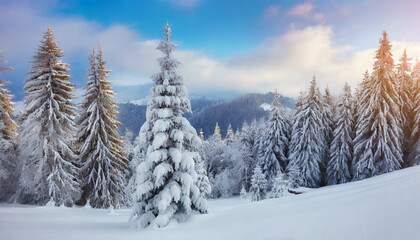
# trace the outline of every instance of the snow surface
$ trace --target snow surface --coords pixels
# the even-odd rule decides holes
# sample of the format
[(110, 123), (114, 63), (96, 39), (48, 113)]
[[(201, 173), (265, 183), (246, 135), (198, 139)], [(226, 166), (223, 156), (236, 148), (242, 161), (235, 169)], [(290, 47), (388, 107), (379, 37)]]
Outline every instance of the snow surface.
[(271, 104), (266, 103), (262, 103), (260, 106), (260, 108), (264, 109), (266, 111), (270, 111), (272, 108)]
[(122, 102), (123, 103), (129, 103), (134, 104), (140, 106), (146, 106), (150, 98), (148, 95), (147, 97), (135, 100), (131, 100)]
[[(272, 107), (272, 105), (268, 103), (262, 103), (259, 107), (263, 109), (265, 111), (271, 111)], [(283, 107), (285, 111), (286, 112), (288, 113), (294, 110), (295, 109), (292, 109), (288, 107), (283, 106)]]
[(19, 239), (44, 240), (53, 239), (68, 240), (99, 239), (103, 240), (128, 239), (193, 239), (208, 240), (219, 239), (320, 239), (324, 240), (329, 239), (403, 239), (408, 240), (420, 239), (420, 229), (418, 225), (420, 210), (418, 202), (420, 198), (420, 166), (402, 170), (361, 181), (312, 190), (300, 195), (289, 195), (282, 198), (251, 202), (249, 195), (245, 200), (238, 197), (209, 201), (209, 214), (193, 216), (187, 223), (171, 222), (167, 227), (160, 229), (133, 229), (129, 223), (130, 209), (112, 211), (87, 208), (44, 207), (4, 204), (0, 205), (0, 239)]

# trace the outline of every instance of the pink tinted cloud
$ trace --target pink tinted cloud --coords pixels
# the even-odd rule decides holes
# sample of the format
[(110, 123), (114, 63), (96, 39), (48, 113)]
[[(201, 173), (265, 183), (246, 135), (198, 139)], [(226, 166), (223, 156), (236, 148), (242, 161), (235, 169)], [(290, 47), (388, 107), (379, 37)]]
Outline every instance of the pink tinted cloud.
[(320, 22), (324, 21), (325, 17), (324, 15), (320, 13), (316, 13), (313, 18), (314, 18), (315, 21)]
[(270, 20), (278, 18), (280, 15), (280, 11), (281, 5), (277, 4), (276, 5), (272, 5), (266, 8), (263, 12), (263, 19), (266, 20)]
[(292, 9), (289, 10), (287, 14), (290, 16), (302, 17), (306, 17), (307, 18), (311, 16), (314, 9), (314, 5), (313, 4), (309, 2), (305, 2), (305, 3), (295, 5)]

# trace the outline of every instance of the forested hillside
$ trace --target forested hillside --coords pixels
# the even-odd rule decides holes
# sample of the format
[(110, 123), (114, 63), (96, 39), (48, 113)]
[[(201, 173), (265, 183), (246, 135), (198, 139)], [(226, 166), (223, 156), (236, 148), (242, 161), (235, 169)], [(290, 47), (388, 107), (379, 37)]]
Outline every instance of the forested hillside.
[[(214, 100), (205, 98), (206, 97), (191, 99), (192, 113), (185, 113), (184, 115), (198, 131), (203, 127), (204, 136), (207, 137), (213, 133), (216, 122), (220, 126), (222, 135), (225, 136), (230, 123), (234, 130), (240, 129), (243, 123), (246, 122), (250, 124), (253, 120), (268, 116), (268, 112), (260, 105), (264, 104), (268, 105), (272, 103), (274, 95), (272, 92), (264, 94), (248, 94), (226, 101), (219, 99)], [(133, 103), (135, 101), (130, 101), (118, 104), (119, 110), (118, 120), (123, 124), (119, 129), (119, 134), (124, 135), (126, 127), (136, 136), (137, 136), (141, 126), (144, 123), (146, 114), (146, 105), (140, 105)], [(291, 98), (280, 96), (279, 101), (285, 108), (294, 109), (295, 100)]]

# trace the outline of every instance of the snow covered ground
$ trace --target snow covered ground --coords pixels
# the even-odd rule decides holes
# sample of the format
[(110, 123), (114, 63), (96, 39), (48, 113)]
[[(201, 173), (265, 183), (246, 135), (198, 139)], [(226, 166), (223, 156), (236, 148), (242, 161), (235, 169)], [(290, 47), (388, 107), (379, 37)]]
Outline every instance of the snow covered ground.
[(321, 188), (299, 195), (292, 195), (278, 199), (272, 199), (259, 202), (252, 202), (248, 199), (233, 198), (209, 201), (210, 214), (194, 216), (187, 222), (181, 224), (174, 222), (162, 229), (132, 229), (128, 223), (130, 210), (118, 210), (114, 211), (83, 208), (65, 208), (28, 206), (4, 204), (0, 205), (0, 240), (18, 239), (45, 240), (51, 239), (70, 240), (96, 239), (107, 240), (144, 239), (150, 240), (157, 239), (207, 239), (211, 240), (218, 239), (320, 239), (324, 240), (333, 239), (398, 239), (411, 240), (420, 239), (420, 167), (410, 168), (358, 182)]

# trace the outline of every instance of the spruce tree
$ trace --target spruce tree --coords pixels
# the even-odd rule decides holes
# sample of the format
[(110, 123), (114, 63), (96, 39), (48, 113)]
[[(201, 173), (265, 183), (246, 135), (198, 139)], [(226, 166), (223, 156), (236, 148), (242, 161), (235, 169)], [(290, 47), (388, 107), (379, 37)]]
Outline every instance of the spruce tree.
[(287, 174), (288, 184), (288, 188), (299, 188), (297, 187), (303, 186), (303, 182), (302, 177), (300, 173), (299, 167), (295, 164), (289, 164), (287, 168)]
[(323, 130), (323, 123), (322, 119), (323, 109), (323, 102), (321, 94), (318, 88), (315, 75), (311, 81), (311, 85), (299, 108), (297, 110), (292, 131), (291, 144), (292, 149), (291, 150), (290, 160), (291, 168), (298, 166), (303, 186), (308, 187), (319, 187), (321, 183), (321, 170), (324, 153), (325, 141), (325, 136)]
[(326, 170), (328, 163), (330, 159), (330, 154), (329, 152), (331, 144), (333, 138), (334, 124), (334, 115), (335, 109), (332, 97), (329, 90), (328, 85), (326, 89), (325, 88), (325, 93), (323, 97), (322, 126), (325, 141), (324, 142), (323, 158), (322, 165), (322, 170), (323, 180), (325, 183), (326, 174)]
[(28, 94), (23, 100), (26, 106), (21, 118), (22, 119), (21, 132), (19, 138), (19, 158), (24, 160), (20, 180), (20, 200), (25, 203), (46, 204), (49, 200), (57, 205), (63, 204), (70, 206), (79, 198), (80, 190), (77, 180), (78, 174), (78, 169), (75, 164), (77, 157), (73, 151), (72, 144), (76, 130), (72, 118), (76, 116), (72, 102), (74, 85), (69, 81), (70, 77), (68, 64), (60, 62), (63, 52), (54, 39), (52, 31), (49, 27), (32, 61), (32, 67), (29, 78), (25, 80), (24, 92)]
[(216, 122), (216, 124), (213, 136), (214, 136), (219, 139), (221, 140), (222, 138), (221, 134), (221, 130), (218, 124), (218, 122)]
[(289, 140), (287, 139), (288, 133), (288, 125), (284, 117), (284, 111), (278, 100), (279, 96), (276, 89), (271, 111), (268, 118), (267, 126), (265, 133), (262, 137), (261, 146), (259, 149), (259, 164), (263, 172), (267, 178), (270, 187), (276, 175), (278, 171), (284, 172), (287, 165), (288, 158), (286, 154)]
[[(197, 173), (197, 185), (200, 191), (201, 197), (206, 198), (210, 196), (212, 191), (210, 182), (206, 169), (206, 165), (205, 167), (207, 156), (204, 149), (206, 145), (203, 133), (201, 128), (200, 135), (201, 145), (197, 146), (197, 150), (200, 156), (200, 157), (195, 160), (197, 160), (196, 162), (195, 169)], [(202, 135), (203, 138), (201, 138)]]
[(348, 182), (351, 180), (351, 175), (352, 151), (353, 151), (352, 147), (354, 135), (353, 128), (353, 118), (352, 99), (350, 86), (346, 83), (344, 87), (344, 94), (341, 95), (337, 110), (336, 125), (333, 135), (334, 137), (331, 144), (330, 151), (330, 159), (328, 163), (326, 175), (328, 185), (338, 184)]
[(402, 146), (404, 163), (405, 167), (409, 165), (409, 160), (408, 162), (410, 148), (411, 138), (414, 120), (413, 109), (413, 104), (415, 92), (414, 93), (415, 87), (412, 78), (410, 74), (411, 68), (409, 61), (412, 60), (407, 57), (406, 51), (405, 49), (402, 56), (399, 60), (400, 62), (397, 66), (397, 78), (398, 90), (399, 98), (401, 106), (400, 107), (402, 120), (401, 125), (403, 131), (402, 140)]
[(172, 52), (177, 45), (170, 41), (171, 28), (167, 23), (164, 29), (164, 40), (160, 42), (157, 48), (165, 55), (158, 60), (162, 71), (153, 76), (153, 85), (150, 92), (151, 98), (148, 102), (146, 120), (141, 129), (140, 144), (146, 146), (144, 161), (138, 166), (136, 179), (137, 185), (133, 217), (133, 225), (145, 227), (152, 225), (163, 227), (167, 225), (172, 218), (182, 221), (193, 213), (207, 213), (207, 202), (201, 193), (198, 185), (199, 173), (196, 169), (200, 161), (199, 148), (201, 141), (196, 131), (182, 115), (186, 112), (191, 112), (191, 108), (187, 90), (182, 77), (176, 71), (180, 63), (172, 57)]
[(218, 173), (222, 172), (222, 164), (224, 161), (224, 156), (227, 150), (227, 147), (223, 142), (221, 138), (220, 129), (217, 123), (216, 124), (216, 128), (215, 126), (214, 134), (207, 139), (204, 149), (206, 157), (205, 168), (207, 170), (208, 176), (210, 176), (214, 178)]
[[(364, 105), (362, 104), (362, 100), (364, 96), (363, 94), (366, 92), (366, 89), (369, 84), (370, 75), (367, 69), (363, 75), (362, 81), (361, 81), (358, 85), (355, 92), (355, 95), (352, 102), (353, 107), (354, 119), (354, 124), (355, 124), (358, 122), (358, 117), (363, 110), (362, 108)], [(356, 128), (356, 126), (354, 125), (353, 129), (355, 130)]]
[(252, 201), (260, 201), (266, 198), (267, 182), (265, 175), (262, 172), (261, 168), (257, 166), (254, 170), (254, 173), (251, 180), (251, 185), (250, 192), (252, 192)]
[[(352, 102), (353, 108), (354, 123), (352, 128), (353, 128), (354, 135), (353, 142), (353, 151), (354, 149), (357, 127), (358, 126), (360, 117), (362, 114), (366, 109), (367, 105), (362, 103), (365, 102), (369, 95), (368, 87), (370, 84), (371, 77), (367, 69), (363, 75), (362, 81), (358, 84), (358, 85), (355, 92), (355, 95)], [(353, 156), (350, 172), (351, 170), (351, 175), (354, 176), (356, 169), (356, 163), (359, 161)]]
[(240, 193), (240, 197), (243, 199), (246, 199), (247, 195), (247, 193), (244, 185), (242, 185)]
[(417, 83), (420, 79), (420, 61), (416, 60), (416, 63), (413, 68), (411, 73), (411, 77), (414, 85), (415, 87)]
[(410, 148), (408, 158), (408, 166), (420, 165), (420, 64), (418, 61), (414, 68), (412, 73), (413, 79), (413, 126), (412, 131), (410, 139)]
[(235, 135), (235, 134), (231, 125), (232, 124), (229, 124), (228, 129), (226, 135), (226, 140), (225, 140), (227, 145), (229, 145), (230, 142), (234, 139)]
[(278, 172), (275, 178), (273, 183), (272, 194), (272, 198), (277, 198), (282, 197), (286, 195), (288, 189), (287, 189), (289, 184), (287, 179), (286, 174), (282, 173), (283, 172)]
[(236, 137), (230, 141), (230, 145), (226, 149), (223, 159), (224, 161), (223, 167), (228, 170), (230, 181), (231, 179), (230, 191), (231, 195), (240, 193), (240, 189), (243, 184), (246, 184), (247, 180), (247, 163), (250, 161), (249, 158), (250, 157), (246, 147), (243, 144), (240, 137)]
[[(16, 142), (18, 127), (12, 118), (14, 110), (14, 103), (10, 102), (13, 96), (9, 94), (9, 91), (2, 87), (8, 83), (0, 79), (0, 201), (8, 199), (12, 195), (15, 190), (18, 175), (16, 157)], [(10, 70), (14, 69), (6, 66), (7, 62), (2, 55), (2, 50), (0, 50), (0, 73)]]
[(402, 131), (400, 126), (401, 122), (401, 117), (398, 93), (396, 87), (396, 76), (394, 72), (394, 62), (392, 58), (391, 47), (387, 34), (384, 30), (383, 36), (380, 40), (380, 46), (376, 53), (374, 68), (366, 87), (363, 91), (360, 104), (362, 105), (358, 119), (356, 135), (354, 142), (354, 152), (355, 172), (354, 179), (359, 180), (400, 169), (403, 162), (402, 155), (401, 141)]
[(260, 156), (259, 157), (260, 150), (260, 148), (262, 152), (264, 146), (263, 145), (264, 136), (267, 128), (267, 123), (265, 119), (266, 118), (260, 118), (257, 123), (256, 125), (255, 132), (255, 140), (252, 152), (257, 165), (258, 164), (258, 160)]
[(125, 134), (123, 138), (122, 145), (123, 143), (123, 149), (126, 157), (129, 162), (133, 159), (133, 153), (134, 149), (133, 140), (134, 142), (133, 134), (127, 127), (125, 130)]
[[(244, 122), (242, 126), (242, 130), (240, 135), (241, 141), (244, 147), (244, 152), (246, 155), (246, 157), (244, 161), (245, 163), (245, 179), (246, 184), (245, 186), (247, 190), (248, 188), (249, 190), (251, 177), (253, 173), (253, 171), (256, 165), (256, 161), (253, 155), (252, 148), (253, 150), (254, 141), (255, 137), (255, 133), (252, 129), (254, 128), (245, 122)], [(256, 125), (256, 120), (255, 123)]]
[(122, 140), (117, 131), (121, 124), (117, 120), (117, 107), (113, 95), (111, 83), (105, 79), (110, 71), (105, 69), (105, 63), (102, 50), (100, 49), (96, 56), (94, 50), (90, 58), (90, 67), (88, 70), (88, 81), (85, 86), (86, 93), (84, 94), (84, 98), (79, 107), (80, 116), (75, 120), (79, 128), (78, 141), (80, 146), (79, 151), (81, 170), (83, 182), (83, 203), (86, 199), (92, 207), (99, 208), (119, 207), (125, 204), (125, 194), (124, 190), (125, 180), (124, 176), (128, 170), (128, 161), (125, 157), (122, 144)]

